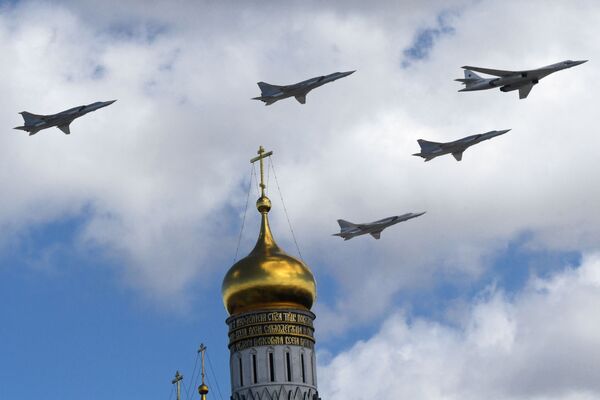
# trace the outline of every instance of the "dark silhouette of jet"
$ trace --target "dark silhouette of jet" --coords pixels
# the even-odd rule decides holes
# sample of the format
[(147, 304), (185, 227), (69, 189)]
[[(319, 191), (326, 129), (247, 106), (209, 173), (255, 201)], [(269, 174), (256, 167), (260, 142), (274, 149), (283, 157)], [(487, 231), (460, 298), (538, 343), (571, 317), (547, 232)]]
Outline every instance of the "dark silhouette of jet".
[(424, 161), (429, 161), (439, 156), (447, 154), (452, 154), (457, 161), (461, 161), (463, 153), (469, 147), (497, 136), (507, 133), (509, 130), (491, 131), (486, 133), (469, 136), (452, 142), (443, 143), (427, 141), (419, 138), (418, 143), (421, 148), (421, 152), (413, 154), (415, 156), (419, 156), (425, 159)]
[(336, 72), (329, 75), (312, 78), (292, 85), (282, 86), (273, 85), (263, 82), (258, 82), (258, 85), (261, 91), (261, 96), (252, 99), (263, 101), (266, 105), (270, 105), (280, 100), (291, 97), (295, 97), (298, 102), (305, 105), (306, 99), (306, 95), (312, 90), (325, 84), (347, 76), (355, 72), (356, 71), (350, 71), (346, 72)]
[(420, 213), (409, 213), (398, 216), (393, 216), (369, 223), (356, 224), (341, 219), (337, 221), (340, 227), (340, 233), (333, 234), (333, 236), (340, 236), (345, 240), (349, 240), (359, 235), (369, 234), (376, 239), (380, 239), (381, 232), (388, 227), (407, 220), (418, 217), (426, 213), (422, 212)]
[(29, 132), (29, 136), (33, 135), (41, 130), (56, 126), (57, 127), (66, 134), (70, 134), (70, 123), (74, 120), (88, 113), (107, 106), (115, 102), (116, 100), (101, 102), (97, 102), (87, 105), (75, 107), (65, 111), (50, 115), (39, 115), (26, 112), (20, 112), (24, 120), (25, 125), (13, 128), (16, 129)]

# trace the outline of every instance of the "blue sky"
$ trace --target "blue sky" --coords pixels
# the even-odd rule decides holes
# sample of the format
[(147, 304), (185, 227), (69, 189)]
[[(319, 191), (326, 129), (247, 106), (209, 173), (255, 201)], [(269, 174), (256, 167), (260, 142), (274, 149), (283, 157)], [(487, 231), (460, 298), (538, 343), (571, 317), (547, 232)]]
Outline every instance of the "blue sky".
[(210, 345), (211, 360), (219, 373), (220, 387), (227, 388), (226, 327), (218, 287), (213, 288), (211, 296), (202, 296), (202, 301), (213, 300), (210, 305), (200, 303), (197, 307), (213, 310), (212, 315), (182, 315), (148, 308), (128, 290), (119, 285), (113, 265), (92, 252), (81, 254), (63, 248), (48, 261), (42, 253), (51, 249), (59, 243), (71, 244), (79, 225), (75, 220), (34, 228), (34, 232), (21, 239), (17, 250), (8, 252), (2, 260), (2, 346), (2, 397), (21, 396), (26, 399), (44, 396), (71, 398), (131, 398), (154, 397), (163, 392), (166, 399), (170, 390), (170, 378), (177, 368), (191, 376), (198, 344), (203, 340)]
[[(217, 380), (209, 370), (210, 398), (229, 398), (226, 314), (220, 296), (221, 279), (234, 260), (250, 176), (249, 160), (261, 144), (274, 152), (277, 175), (303, 257), (317, 276), (319, 295), (316, 308), (320, 387), (322, 399), (346, 399), (356, 381), (364, 382), (372, 397), (430, 399), (530, 399), (585, 400), (600, 397), (600, 388), (590, 368), (600, 361), (600, 321), (593, 309), (600, 305), (600, 191), (594, 127), (597, 40), (600, 12), (593, 2), (576, 3), (475, 1), (377, 2), (368, 8), (360, 2), (292, 2), (282, 5), (199, 2), (93, 2), (62, 1), (0, 2), (0, 76), (0, 125), (5, 127), (0, 139), (0, 283), (0, 398), (173, 398), (171, 379), (178, 369), (191, 387), (197, 346), (206, 343)], [(521, 69), (569, 59), (591, 59), (586, 65), (545, 78), (524, 102), (511, 92), (457, 93), (462, 64)], [(357, 69), (357, 73), (310, 93), (305, 106), (286, 100), (269, 107), (249, 99), (259, 94), (255, 82), (289, 83), (326, 73)], [(18, 112), (52, 113), (77, 105), (118, 98), (116, 103), (74, 122), (69, 137), (54, 128), (29, 137), (11, 129), (21, 123)], [(513, 132), (469, 150), (460, 164), (448, 156), (425, 164), (414, 156), (419, 138), (446, 140), (503, 127)], [(379, 241), (364, 236), (345, 242), (333, 236), (338, 218), (361, 222), (419, 210), (426, 215), (386, 230)], [(276, 239), (290, 254), (298, 255), (272, 176), (269, 191), (273, 204), (271, 220)], [(253, 205), (258, 192), (253, 184), (238, 258), (247, 254), (256, 239), (259, 220)]]

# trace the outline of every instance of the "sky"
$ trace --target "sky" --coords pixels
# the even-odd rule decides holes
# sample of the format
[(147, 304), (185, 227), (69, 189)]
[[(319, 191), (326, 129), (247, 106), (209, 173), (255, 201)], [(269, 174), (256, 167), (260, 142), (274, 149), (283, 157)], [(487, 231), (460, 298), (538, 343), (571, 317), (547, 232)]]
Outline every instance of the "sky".
[[(317, 276), (318, 300), (315, 306), (319, 388), (323, 400), (408, 398), (415, 399), (587, 400), (600, 398), (600, 172), (597, 110), (600, 8), (596, 1), (506, 1), (494, 0), (233, 2), (229, 1), (0, 0), (0, 375), (0, 398), (174, 399), (171, 380), (177, 369), (184, 374), (184, 398), (192, 398), (197, 375), (197, 349), (201, 341), (208, 346), (210, 398), (224, 400), (230, 394), (225, 310), (219, 293), (223, 277), (236, 258), (247, 255), (258, 235), (259, 217), (253, 206), (258, 194), (250, 162), (260, 144), (274, 152), (268, 171), (271, 227), (280, 246), (298, 257), (288, 217), (303, 258)], [(586, 64), (551, 75), (535, 86), (527, 99), (495, 90), (458, 94), (463, 65), (522, 70), (567, 60), (591, 60)], [(69, 137), (54, 127), (31, 136), (11, 128), (22, 124), (20, 111), (46, 115), (82, 104), (117, 99), (117, 103), (73, 121)], [(251, 98), (260, 95), (256, 82), (288, 84), (337, 71), (358, 71), (310, 93), (304, 106), (290, 98), (267, 107)], [(466, 150), (461, 163), (446, 155), (427, 163), (410, 155), (418, 151), (417, 139), (449, 141), (473, 134), (511, 128), (509, 133)], [(359, 223), (421, 210), (427, 214), (385, 230), (378, 242), (367, 235), (345, 242), (334, 236), (339, 218)]]

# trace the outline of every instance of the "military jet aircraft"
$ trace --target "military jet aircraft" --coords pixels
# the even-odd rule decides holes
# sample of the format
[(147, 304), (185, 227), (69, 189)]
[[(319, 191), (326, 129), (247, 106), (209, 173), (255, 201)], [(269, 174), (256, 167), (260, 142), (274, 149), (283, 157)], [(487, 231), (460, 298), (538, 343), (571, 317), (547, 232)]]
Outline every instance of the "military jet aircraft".
[(349, 240), (359, 235), (369, 234), (376, 239), (380, 239), (381, 232), (386, 228), (390, 226), (425, 214), (425, 212), (419, 213), (409, 213), (398, 216), (389, 217), (373, 222), (369, 223), (355, 224), (341, 219), (337, 221), (340, 227), (341, 232), (333, 234), (333, 236), (340, 236), (345, 240)]
[[(499, 70), (469, 66), (463, 66), (465, 78), (455, 80), (463, 83), (466, 87), (458, 92), (484, 90), (499, 87), (502, 92), (506, 92), (519, 90), (519, 98), (524, 99), (528, 96), (533, 86), (539, 82), (539, 80), (553, 73), (585, 63), (588, 60), (576, 61), (569, 60), (532, 70), (514, 71)], [(490, 75), (497, 76), (497, 78), (484, 78), (478, 75), (474, 71)]]
[(88, 113), (107, 106), (114, 103), (117, 100), (98, 102), (86, 105), (76, 107), (51, 115), (39, 115), (26, 112), (20, 112), (26, 125), (13, 128), (29, 132), (29, 136), (36, 134), (38, 131), (56, 126), (57, 127), (66, 134), (70, 134), (70, 124), (73, 120), (82, 116)]
[(306, 95), (312, 90), (325, 84), (347, 76), (355, 72), (356, 71), (350, 71), (346, 72), (336, 72), (329, 75), (312, 78), (292, 85), (282, 86), (273, 85), (263, 82), (259, 82), (257, 83), (261, 91), (261, 96), (253, 98), (251, 99), (263, 101), (266, 105), (270, 105), (277, 101), (293, 96), (300, 104), (305, 104), (306, 100)]
[(451, 142), (445, 143), (433, 142), (420, 139), (417, 141), (421, 148), (421, 152), (413, 154), (415, 156), (419, 156), (425, 159), (424, 161), (429, 161), (436, 157), (451, 153), (457, 161), (461, 161), (463, 153), (469, 147), (481, 142), (506, 133), (511, 130), (492, 131), (481, 134), (473, 135)]

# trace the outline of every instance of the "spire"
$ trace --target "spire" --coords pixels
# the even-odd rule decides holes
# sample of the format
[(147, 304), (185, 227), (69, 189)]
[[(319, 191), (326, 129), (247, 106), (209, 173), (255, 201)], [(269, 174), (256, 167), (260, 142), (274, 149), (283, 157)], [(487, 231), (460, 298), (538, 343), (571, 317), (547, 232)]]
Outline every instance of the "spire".
[(206, 400), (206, 395), (208, 394), (209, 390), (208, 386), (205, 383), (205, 354), (207, 347), (203, 344), (201, 344), (199, 349), (198, 351), (201, 355), (201, 374), (202, 382), (200, 386), (198, 387), (198, 391), (201, 397), (201, 400)]
[(250, 160), (251, 164), (259, 160), (260, 168), (260, 182), (261, 196), (256, 203), (257, 210), (261, 213), (261, 225), (258, 239), (253, 252), (262, 252), (264, 255), (273, 251), (281, 251), (275, 242), (269, 225), (269, 221), (267, 215), (271, 208), (271, 202), (265, 193), (266, 185), (264, 182), (264, 159), (271, 156), (273, 151), (265, 152), (264, 146), (260, 146), (257, 152), (258, 156)]

